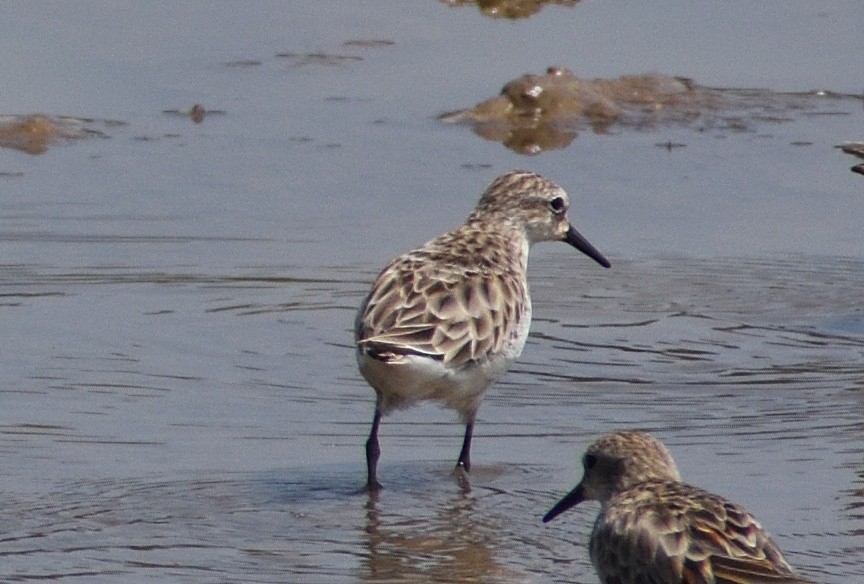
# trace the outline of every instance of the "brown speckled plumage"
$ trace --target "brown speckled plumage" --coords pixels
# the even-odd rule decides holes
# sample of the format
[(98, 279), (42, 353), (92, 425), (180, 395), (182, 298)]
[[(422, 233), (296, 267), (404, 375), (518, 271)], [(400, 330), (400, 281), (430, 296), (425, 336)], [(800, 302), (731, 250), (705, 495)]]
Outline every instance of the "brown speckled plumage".
[[(527, 254), (520, 249), (518, 237), (498, 233), (477, 232), (464, 227), (438, 239), (422, 248), (398, 258), (379, 275), (357, 323), (357, 342), (361, 347), (378, 351), (407, 351), (442, 360), (447, 367), (456, 368), (487, 359), (503, 350), (505, 344), (516, 340), (513, 336), (523, 318), (530, 317), (531, 306), (523, 271)], [(473, 260), (486, 249), (494, 250), (479, 262)]]
[(466, 424), (466, 435), (459, 465), (468, 470), (472, 422), (486, 390), (522, 352), (531, 320), (531, 305), (526, 275), (530, 244), (541, 241), (565, 241), (608, 268), (608, 261), (571, 227), (567, 215), (569, 200), (563, 188), (534, 173), (516, 171), (501, 176), (491, 183), (464, 224), (393, 260), (379, 274), (358, 313), (354, 328), (358, 362), (361, 372), (377, 393), (376, 413), (366, 451), (371, 488), (376, 488), (377, 428), (381, 415), (421, 400), (434, 400), (459, 412)]
[(743, 508), (719, 496), (682, 482), (668, 449), (656, 438), (644, 432), (616, 432), (600, 438), (587, 449), (583, 461), (585, 473), (581, 482), (543, 517), (545, 523), (583, 500), (599, 500), (602, 508), (595, 522), (589, 545), (590, 556), (603, 584), (637, 584), (647, 582), (659, 584), (805, 584), (809, 582), (794, 572), (761, 524)]

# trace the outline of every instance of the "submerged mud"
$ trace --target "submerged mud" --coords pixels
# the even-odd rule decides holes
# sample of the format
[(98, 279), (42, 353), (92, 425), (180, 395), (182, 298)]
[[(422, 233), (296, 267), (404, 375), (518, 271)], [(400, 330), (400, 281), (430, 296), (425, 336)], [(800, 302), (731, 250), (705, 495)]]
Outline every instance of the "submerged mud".
[(462, 123), (471, 125), (477, 134), (489, 140), (501, 142), (510, 149), (523, 154), (532, 154), (568, 146), (584, 129), (599, 134), (611, 133), (614, 129), (648, 130), (670, 125), (691, 127), (699, 131), (723, 134), (751, 131), (761, 124), (789, 122), (804, 114), (839, 112), (840, 102), (862, 101), (862, 96), (841, 95), (825, 91), (786, 93), (757, 89), (714, 88), (701, 86), (690, 79), (660, 74), (629, 75), (610, 79), (583, 79), (562, 67), (549, 67), (544, 75), (526, 74), (505, 84), (499, 95), (480, 102), (474, 107), (440, 114), (439, 119), (446, 123)]
[[(852, 142), (837, 146), (840, 149), (845, 153), (864, 160), (864, 142)], [(859, 163), (851, 167), (850, 171), (864, 175), (864, 163)]]
[(98, 123), (105, 125), (122, 125), (122, 122), (112, 121), (98, 122), (92, 119), (63, 116), (53, 116), (42, 114), (0, 116), (0, 148), (9, 148), (36, 155), (44, 153), (51, 146), (59, 142), (90, 137), (106, 137), (105, 133), (93, 126)]
[(445, 4), (452, 7), (475, 5), (482, 14), (491, 18), (514, 19), (519, 19), (531, 17), (547, 5), (554, 5), (566, 7), (574, 7), (580, 0), (439, 0)]

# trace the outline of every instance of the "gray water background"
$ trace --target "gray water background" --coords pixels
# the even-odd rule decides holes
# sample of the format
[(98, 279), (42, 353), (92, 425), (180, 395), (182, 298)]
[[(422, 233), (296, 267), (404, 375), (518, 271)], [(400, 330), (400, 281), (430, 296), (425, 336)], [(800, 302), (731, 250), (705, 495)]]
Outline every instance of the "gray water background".
[[(821, 102), (818, 113), (788, 111), (784, 122), (760, 121), (740, 132), (665, 127), (582, 134), (567, 148), (528, 158), (435, 117), (493, 96), (507, 80), (557, 64), (588, 78), (652, 72), (688, 76), (705, 86), (862, 94), (864, 43), (860, 2), (789, 3), (583, 2), (571, 7), (548, 5), (528, 20), (491, 20), (474, 7), (419, 0), (350, 2), (4, 3), (0, 23), (0, 113), (81, 116), (106, 137), (61, 142), (40, 156), (0, 151), (0, 582), (597, 582), (584, 547), (597, 506), (585, 505), (545, 527), (538, 519), (577, 479), (580, 452), (598, 434), (621, 427), (648, 428), (669, 444), (686, 479), (744, 504), (762, 520), (800, 571), (825, 583), (852, 583), (864, 573), (864, 310), (864, 180), (834, 145), (864, 138), (864, 107), (854, 98)], [(605, 272), (565, 246), (547, 244), (533, 249), (530, 271), (535, 319), (523, 357), (488, 394), (476, 427), (471, 493), (464, 495), (450, 475), (462, 432), (451, 413), (426, 405), (389, 417), (382, 428), (381, 496), (376, 502), (356, 493), (364, 478), (362, 447), (372, 415), (373, 395), (356, 371), (351, 340), (352, 317), (373, 276), (388, 259), (461, 222), (491, 178), (513, 167), (539, 171), (569, 190), (575, 224), (614, 264)], [(200, 123), (162, 112), (196, 104), (220, 111)]]

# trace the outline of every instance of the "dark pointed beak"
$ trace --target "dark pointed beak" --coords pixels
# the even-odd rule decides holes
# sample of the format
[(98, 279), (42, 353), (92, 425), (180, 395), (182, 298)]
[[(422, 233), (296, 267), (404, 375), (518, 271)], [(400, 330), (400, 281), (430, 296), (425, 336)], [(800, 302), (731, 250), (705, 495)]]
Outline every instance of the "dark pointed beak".
[(583, 489), (581, 483), (580, 483), (557, 503), (551, 510), (546, 513), (542, 519), (543, 523), (547, 523), (562, 513), (585, 500)]
[(609, 268), (611, 265), (609, 261), (595, 248), (571, 225), (564, 239), (564, 241), (571, 245), (591, 258), (605, 268)]

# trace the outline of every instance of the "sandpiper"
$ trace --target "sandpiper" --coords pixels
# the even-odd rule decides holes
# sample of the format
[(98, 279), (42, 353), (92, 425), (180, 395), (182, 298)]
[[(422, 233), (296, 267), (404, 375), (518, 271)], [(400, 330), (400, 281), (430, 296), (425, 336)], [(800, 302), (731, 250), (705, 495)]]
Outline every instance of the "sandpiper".
[(382, 416), (422, 400), (433, 400), (459, 412), (466, 429), (456, 468), (470, 471), (470, 447), (475, 417), (486, 391), (521, 353), (530, 329), (531, 305), (526, 278), (529, 244), (541, 241), (562, 241), (570, 244), (608, 269), (610, 262), (570, 225), (568, 217), (569, 199), (564, 189), (535, 173), (516, 171), (502, 175), (491, 183), (464, 224), (393, 260), (381, 271), (359, 311), (354, 328), (359, 369), (377, 396), (371, 431), (366, 444), (368, 490), (380, 489), (376, 470), (379, 457), (378, 428)]
[(646, 432), (624, 431), (602, 436), (589, 447), (583, 457), (584, 474), (580, 483), (553, 507), (542, 519), (547, 522), (584, 500), (597, 500), (602, 505), (590, 538), (589, 554), (602, 584), (633, 584), (649, 582), (656, 584), (813, 584), (795, 573), (769, 535), (755, 518), (743, 508), (717, 495), (683, 483), (670, 453), (664, 444)]

